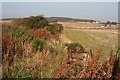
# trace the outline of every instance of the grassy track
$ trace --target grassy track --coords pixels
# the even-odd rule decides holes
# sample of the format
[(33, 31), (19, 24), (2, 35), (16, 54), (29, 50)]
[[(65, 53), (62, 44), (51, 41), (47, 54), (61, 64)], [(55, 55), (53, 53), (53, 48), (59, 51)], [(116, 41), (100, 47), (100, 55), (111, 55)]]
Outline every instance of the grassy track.
[(88, 30), (74, 29), (65, 29), (63, 33), (66, 37), (67, 37), (73, 42), (77, 42), (81, 44), (87, 49), (87, 48), (91, 48), (95, 54), (97, 50), (98, 51), (101, 47), (102, 48), (104, 55), (103, 54), (103, 59), (107, 57), (108, 54), (114, 45), (115, 45), (116, 49), (117, 47), (118, 42), (117, 44), (118, 39), (117, 34), (117, 30)]

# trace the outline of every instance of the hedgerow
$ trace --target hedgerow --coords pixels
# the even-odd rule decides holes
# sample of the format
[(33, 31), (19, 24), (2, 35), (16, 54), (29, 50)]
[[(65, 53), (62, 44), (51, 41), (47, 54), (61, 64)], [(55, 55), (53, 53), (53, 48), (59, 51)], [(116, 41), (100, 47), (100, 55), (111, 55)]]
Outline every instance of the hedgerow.
[(14, 20), (13, 23), (14, 24), (18, 26), (27, 26), (29, 28), (34, 29), (39, 28), (43, 28), (48, 25), (48, 22), (44, 17), (40, 16), (32, 16), (28, 18), (23, 18)]

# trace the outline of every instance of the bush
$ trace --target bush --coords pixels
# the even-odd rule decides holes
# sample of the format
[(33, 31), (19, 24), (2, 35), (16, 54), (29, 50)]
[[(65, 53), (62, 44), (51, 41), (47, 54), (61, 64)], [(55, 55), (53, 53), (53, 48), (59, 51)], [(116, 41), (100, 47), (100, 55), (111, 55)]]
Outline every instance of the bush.
[(32, 29), (39, 28), (43, 28), (48, 25), (48, 22), (44, 17), (40, 16), (32, 16), (28, 18), (17, 19), (12, 22), (18, 26), (26, 26)]
[(29, 17), (29, 19), (30, 25), (28, 25), (32, 28), (43, 28), (48, 25), (48, 22), (44, 17), (40, 16), (33, 16)]
[(46, 40), (50, 39), (51, 36), (49, 31), (48, 31), (44, 29), (37, 29), (32, 32), (30, 32), (30, 35), (36, 38), (41, 38), (45, 40), (48, 39)]
[(32, 42), (32, 46), (34, 51), (38, 51), (38, 50), (42, 52), (44, 48), (45, 42), (43, 40), (39, 39), (34, 39)]
[(56, 50), (52, 47), (50, 47), (49, 50), (50, 53), (54, 53), (55, 51)]
[(25, 34), (24, 31), (20, 30), (16, 30), (15, 32), (15, 36), (18, 38), (23, 36)]
[(57, 56), (58, 52), (54, 47), (50, 46), (49, 47), (49, 52), (53, 54), (56, 54)]
[(55, 30), (54, 32), (55, 28), (54, 26), (46, 26), (45, 29), (49, 31), (50, 31), (51, 34), (55, 34)]
[(51, 34), (58, 34), (62, 32), (63, 28), (64, 27), (60, 24), (55, 23), (51, 24), (50, 25), (45, 27), (45, 29), (51, 32)]
[(84, 50), (83, 46), (77, 43), (69, 43), (71, 44), (66, 44), (68, 52), (75, 53), (84, 52)]
[(111, 22), (112, 25), (117, 25), (117, 22)]
[(63, 26), (60, 24), (55, 23), (51, 25), (54, 26), (56, 31), (56, 32), (61, 33), (63, 29)]
[(15, 42), (16, 44), (15, 38), (8, 35), (8, 33), (4, 33), (2, 37), (2, 62), (4, 63), (3, 66), (4, 64), (7, 65), (11, 66), (12, 62), (13, 64), (13, 59), (16, 53), (15, 46)]

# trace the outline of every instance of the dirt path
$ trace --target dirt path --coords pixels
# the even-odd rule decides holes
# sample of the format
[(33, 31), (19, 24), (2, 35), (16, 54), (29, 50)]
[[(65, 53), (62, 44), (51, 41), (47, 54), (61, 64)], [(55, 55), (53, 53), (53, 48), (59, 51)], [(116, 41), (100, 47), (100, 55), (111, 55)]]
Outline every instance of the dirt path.
[(69, 39), (63, 34), (61, 34), (60, 39), (61, 42), (64, 43), (71, 43), (73, 42)]

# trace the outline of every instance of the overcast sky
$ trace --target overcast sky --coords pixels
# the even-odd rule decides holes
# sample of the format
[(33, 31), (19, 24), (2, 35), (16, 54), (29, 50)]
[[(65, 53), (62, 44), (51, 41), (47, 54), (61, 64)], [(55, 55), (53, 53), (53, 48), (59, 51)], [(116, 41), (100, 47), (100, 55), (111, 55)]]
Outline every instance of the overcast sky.
[(3, 2), (2, 5), (2, 18), (13, 18), (26, 17), (36, 15), (43, 15), (47, 17), (70, 17), (86, 19), (93, 19), (103, 21), (108, 21), (106, 20), (114, 21), (118, 21), (118, 3), (116, 2)]

